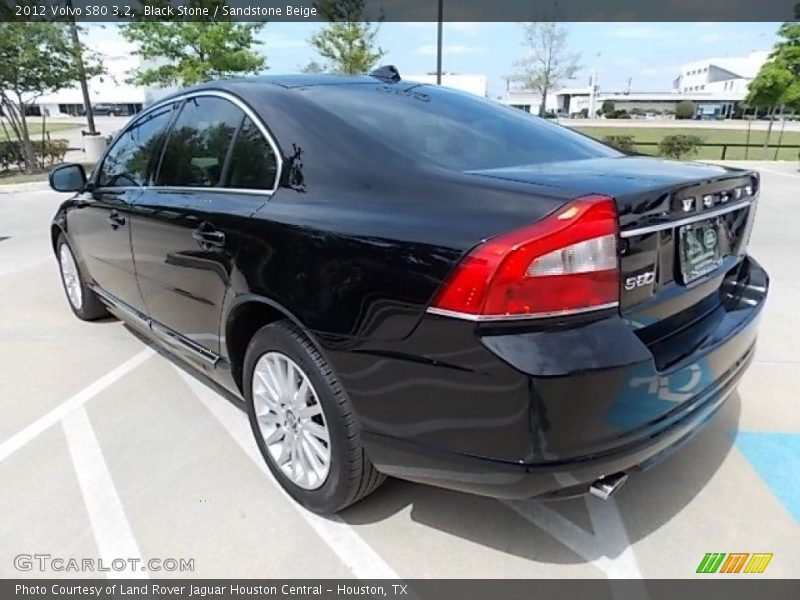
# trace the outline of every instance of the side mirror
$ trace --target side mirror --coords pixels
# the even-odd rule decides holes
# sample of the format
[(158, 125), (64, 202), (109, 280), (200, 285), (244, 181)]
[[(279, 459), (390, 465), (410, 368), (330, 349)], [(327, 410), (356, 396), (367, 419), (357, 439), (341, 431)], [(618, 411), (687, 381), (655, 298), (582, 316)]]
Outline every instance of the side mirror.
[(87, 180), (84, 168), (81, 164), (70, 163), (58, 166), (52, 169), (49, 175), (49, 182), (50, 186), (54, 191), (63, 192), (75, 192), (83, 190), (86, 186)]

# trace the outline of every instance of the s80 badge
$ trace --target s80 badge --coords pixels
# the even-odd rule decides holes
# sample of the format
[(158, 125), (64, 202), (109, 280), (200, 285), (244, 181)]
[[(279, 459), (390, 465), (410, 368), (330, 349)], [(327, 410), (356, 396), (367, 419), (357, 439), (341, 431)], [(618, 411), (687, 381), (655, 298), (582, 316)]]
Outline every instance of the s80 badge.
[(624, 289), (627, 291), (631, 291), (644, 286), (651, 285), (655, 279), (655, 271), (649, 271), (624, 278)]

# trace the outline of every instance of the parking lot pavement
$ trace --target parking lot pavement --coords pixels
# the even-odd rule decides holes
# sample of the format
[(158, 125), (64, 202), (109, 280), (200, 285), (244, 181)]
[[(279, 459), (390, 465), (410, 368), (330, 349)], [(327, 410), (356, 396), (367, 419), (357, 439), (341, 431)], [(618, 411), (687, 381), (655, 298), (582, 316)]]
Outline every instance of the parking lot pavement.
[(62, 292), (48, 237), (48, 222), (61, 198), (39, 186), (0, 191), (0, 255), (0, 482), (0, 577), (81, 576), (71, 572), (19, 572), (13, 562), (18, 554), (49, 554), (53, 557), (96, 558), (194, 559), (194, 572), (129, 572), (154, 577), (567, 577), (691, 577), (706, 552), (767, 552), (775, 554), (762, 577), (796, 577), (800, 542), (800, 407), (800, 355), (797, 301), (800, 296), (799, 174), (795, 165), (765, 162), (758, 218), (751, 242), (751, 253), (770, 270), (773, 289), (763, 316), (756, 359), (738, 389), (707, 429), (654, 469), (635, 476), (607, 503), (592, 497), (558, 502), (503, 502), (391, 480), (368, 499), (332, 518), (317, 517), (294, 505), (270, 478), (251, 440), (246, 417), (230, 398), (114, 320), (83, 324), (72, 316)]

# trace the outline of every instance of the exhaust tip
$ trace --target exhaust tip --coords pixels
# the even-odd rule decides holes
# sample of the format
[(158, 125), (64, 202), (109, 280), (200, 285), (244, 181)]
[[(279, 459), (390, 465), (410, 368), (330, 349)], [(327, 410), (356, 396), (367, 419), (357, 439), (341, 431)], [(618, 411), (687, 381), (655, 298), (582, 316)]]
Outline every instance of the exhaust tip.
[(628, 477), (627, 473), (621, 472), (602, 477), (591, 484), (589, 490), (590, 494), (602, 499), (602, 500), (606, 500), (619, 490), (626, 481)]

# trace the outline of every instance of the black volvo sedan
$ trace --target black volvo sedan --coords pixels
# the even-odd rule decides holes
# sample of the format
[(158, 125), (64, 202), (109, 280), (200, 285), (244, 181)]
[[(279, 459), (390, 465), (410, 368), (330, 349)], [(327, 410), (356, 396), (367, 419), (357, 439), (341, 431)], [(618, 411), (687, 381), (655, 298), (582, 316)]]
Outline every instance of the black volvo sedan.
[(288, 76), (219, 81), (187, 89), (150, 106), (122, 129), (88, 178), (80, 165), (59, 165), (49, 177), (54, 190), (76, 193), (61, 205), (50, 230), (69, 305), (77, 317), (88, 321), (114, 314), (243, 399), (259, 448), (276, 479), (299, 502), (317, 512), (336, 512), (371, 493), (389, 476), (502, 498), (571, 496), (588, 492), (607, 498), (633, 473), (655, 463), (694, 434), (730, 395), (753, 355), (758, 318), (767, 294), (768, 276), (746, 252), (759, 194), (759, 177), (752, 171), (626, 155), (581, 135), (511, 108), (445, 88), (402, 81), (391, 67), (367, 76)]

